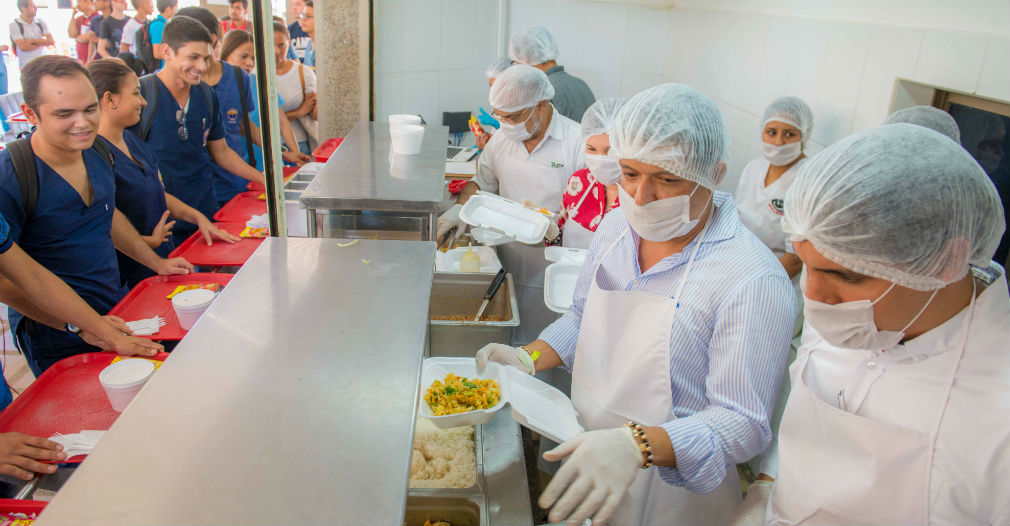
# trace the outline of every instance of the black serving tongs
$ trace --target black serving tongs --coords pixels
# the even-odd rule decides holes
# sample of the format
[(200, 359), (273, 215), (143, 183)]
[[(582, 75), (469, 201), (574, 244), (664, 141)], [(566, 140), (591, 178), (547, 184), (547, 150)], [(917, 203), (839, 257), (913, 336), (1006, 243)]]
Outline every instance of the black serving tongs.
[(482, 304), (473, 321), (478, 322), (484, 313), (490, 302), (494, 297), (505, 280), (506, 276), (506, 270), (502, 267), (495, 276), (484, 297)]

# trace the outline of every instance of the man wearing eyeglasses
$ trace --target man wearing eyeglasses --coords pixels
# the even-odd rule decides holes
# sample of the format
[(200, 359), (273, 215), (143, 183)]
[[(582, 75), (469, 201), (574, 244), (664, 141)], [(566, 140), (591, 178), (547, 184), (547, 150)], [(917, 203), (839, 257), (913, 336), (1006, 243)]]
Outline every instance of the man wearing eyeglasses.
[[(219, 209), (214, 190), (214, 163), (242, 178), (263, 183), (263, 174), (249, 165), (227, 145), (218, 96), (213, 89), (201, 80), (213, 57), (213, 37), (201, 23), (189, 17), (177, 16), (166, 22), (161, 46), (165, 64), (161, 70), (140, 80), (142, 93), (148, 103), (142, 113), (140, 122), (129, 129), (143, 139), (157, 158), (167, 191), (209, 218)], [(198, 229), (195, 225), (178, 221), (172, 235), (178, 245)]]
[(315, 68), (315, 48), (314, 41), (315, 37), (314, 30), (314, 9), (313, 0), (305, 0), (305, 7), (303, 11), (299, 16), (298, 20), (298, 24), (304, 32), (308, 34), (310, 38), (308, 46), (305, 50), (303, 62), (306, 66)]

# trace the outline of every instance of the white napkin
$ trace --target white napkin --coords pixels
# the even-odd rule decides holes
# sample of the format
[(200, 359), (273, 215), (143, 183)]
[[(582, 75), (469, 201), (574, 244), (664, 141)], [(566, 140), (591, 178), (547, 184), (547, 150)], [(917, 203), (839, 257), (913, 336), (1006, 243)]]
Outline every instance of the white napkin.
[(245, 226), (251, 228), (269, 228), (269, 223), (268, 214), (264, 214), (258, 215), (251, 216), (249, 220), (246, 222)]
[(164, 317), (156, 316), (151, 318), (127, 322), (126, 324), (135, 336), (144, 336), (156, 334), (166, 323)]
[(48, 439), (63, 445), (63, 451), (67, 456), (68, 459), (74, 456), (90, 453), (105, 433), (105, 431), (99, 430), (84, 430), (75, 434), (65, 434), (56, 433)]

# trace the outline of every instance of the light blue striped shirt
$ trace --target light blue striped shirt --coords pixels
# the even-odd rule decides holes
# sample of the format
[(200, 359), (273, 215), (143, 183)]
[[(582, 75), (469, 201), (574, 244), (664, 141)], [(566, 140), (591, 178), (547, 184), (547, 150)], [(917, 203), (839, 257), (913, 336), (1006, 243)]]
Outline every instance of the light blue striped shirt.
[[(660, 476), (667, 482), (700, 493), (712, 491), (721, 483), (729, 467), (748, 460), (764, 450), (772, 440), (769, 419), (785, 369), (796, 313), (794, 287), (778, 260), (741, 222), (730, 194), (716, 191), (714, 201), (717, 208), (686, 283), (674, 322), (670, 345), (670, 373), (674, 419), (662, 425), (670, 437), (676, 457), (677, 468), (659, 467)], [(638, 237), (631, 229), (620, 207), (607, 215), (596, 232), (575, 288), (572, 308), (539, 335), (559, 354), (567, 370), (572, 368), (584, 305), (592, 277), (599, 271), (600, 287), (606, 290), (642, 291), (673, 298), (698, 237), (681, 252), (667, 257), (642, 274), (638, 261)], [(617, 245), (604, 256), (616, 239)]]

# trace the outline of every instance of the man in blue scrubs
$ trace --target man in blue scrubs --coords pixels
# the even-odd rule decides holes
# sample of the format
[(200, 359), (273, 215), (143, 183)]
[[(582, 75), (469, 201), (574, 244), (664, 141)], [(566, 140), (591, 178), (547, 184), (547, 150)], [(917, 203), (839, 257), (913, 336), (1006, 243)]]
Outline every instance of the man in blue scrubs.
[[(166, 65), (155, 74), (141, 79), (141, 88), (149, 106), (144, 110), (154, 114), (146, 130), (144, 113), (139, 123), (130, 129), (144, 140), (158, 160), (166, 191), (211, 218), (220, 208), (214, 194), (214, 163), (243, 179), (264, 183), (263, 175), (234, 152), (225, 141), (225, 130), (220, 111), (221, 104), (218, 95), (201, 80), (213, 57), (213, 36), (201, 23), (189, 17), (177, 14), (164, 26), (162, 50)], [(198, 229), (195, 224), (178, 221), (173, 230), (173, 238), (179, 244)]]
[[(252, 140), (242, 130), (252, 130), (249, 114), (256, 107), (249, 75), (241, 68), (231, 65), (220, 60), (220, 51), (222, 24), (209, 9), (199, 7), (187, 7), (179, 10), (178, 15), (190, 17), (198, 21), (211, 33), (213, 41), (214, 57), (201, 79), (213, 88), (219, 99), (221, 116), (225, 132), (225, 142), (232, 150), (251, 166), (256, 166), (255, 157), (250, 158), (243, 139)], [(215, 162), (214, 185), (214, 194), (219, 206), (223, 206), (236, 195), (245, 191), (249, 180), (233, 174)], [(240, 88), (239, 78), (242, 84)]]
[[(114, 206), (114, 178), (112, 168), (100, 152), (93, 148), (99, 121), (98, 99), (87, 71), (75, 60), (68, 57), (52, 55), (37, 58), (26, 65), (21, 78), (25, 102), (21, 107), (26, 117), (36, 128), (30, 139), (37, 179), (38, 194), (33, 207), (22, 201), (21, 187), (9, 149), (0, 151), (0, 213), (11, 226), (10, 238), (30, 256), (69, 285), (91, 308), (99, 312), (108, 312), (124, 295), (127, 290), (121, 284), (116, 256), (117, 249), (160, 274), (184, 274), (192, 271), (193, 266), (181, 258), (163, 259), (151, 250), (128, 221)], [(18, 345), (24, 352), (29, 365), (37, 376), (54, 363), (67, 356), (100, 350), (80, 337), (80, 328), (67, 324), (62, 331), (46, 325), (46, 320), (37, 320), (12, 309), (10, 319)]]

